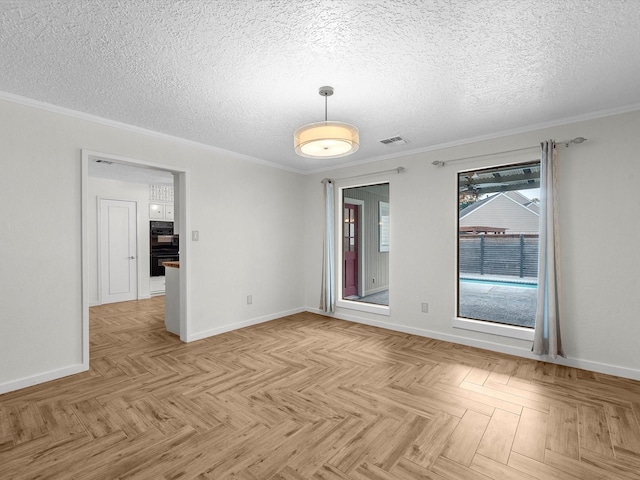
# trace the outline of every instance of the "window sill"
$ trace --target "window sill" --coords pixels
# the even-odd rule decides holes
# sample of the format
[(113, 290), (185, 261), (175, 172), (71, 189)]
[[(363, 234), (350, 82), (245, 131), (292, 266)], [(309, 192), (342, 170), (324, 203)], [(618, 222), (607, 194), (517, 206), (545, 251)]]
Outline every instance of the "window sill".
[(336, 305), (338, 307), (381, 315), (390, 316), (390, 308), (387, 306), (353, 301), (343, 300), (337, 300)]
[(534, 329), (530, 328), (488, 322), (463, 318), (452, 318), (452, 327), (506, 337), (529, 341), (533, 341), (534, 337)]

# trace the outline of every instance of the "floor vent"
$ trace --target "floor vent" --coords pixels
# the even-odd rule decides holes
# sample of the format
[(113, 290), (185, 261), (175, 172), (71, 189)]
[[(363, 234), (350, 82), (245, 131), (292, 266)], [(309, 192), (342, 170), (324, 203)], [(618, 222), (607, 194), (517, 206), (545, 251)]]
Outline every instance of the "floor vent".
[(395, 136), (393, 137), (387, 138), (379, 141), (382, 143), (386, 145), (400, 145), (407, 144), (410, 142), (400, 136)]

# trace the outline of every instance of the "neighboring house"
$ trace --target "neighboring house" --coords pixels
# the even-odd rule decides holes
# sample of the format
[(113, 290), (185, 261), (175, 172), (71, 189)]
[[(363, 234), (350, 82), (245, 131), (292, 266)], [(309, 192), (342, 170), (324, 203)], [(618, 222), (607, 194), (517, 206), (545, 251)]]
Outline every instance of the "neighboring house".
[(459, 224), (460, 230), (472, 233), (518, 234), (523, 233), (539, 233), (539, 208), (537, 204), (517, 191), (510, 191), (495, 194), (468, 206), (459, 212)]

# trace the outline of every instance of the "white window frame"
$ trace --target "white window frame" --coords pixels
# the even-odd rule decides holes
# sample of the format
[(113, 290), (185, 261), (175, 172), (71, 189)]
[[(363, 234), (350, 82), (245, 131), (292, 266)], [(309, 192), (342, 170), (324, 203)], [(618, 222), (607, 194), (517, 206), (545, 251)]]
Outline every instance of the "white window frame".
[(451, 322), (452, 327), (455, 328), (491, 334), (493, 335), (519, 339), (524, 340), (533, 341), (534, 337), (534, 329), (525, 327), (503, 324), (493, 322), (489, 321), (477, 320), (466, 318), (454, 317)]
[[(529, 341), (533, 341), (535, 330), (531, 328), (514, 325), (504, 324), (487, 320), (479, 320), (459, 317), (457, 316), (459, 303), (459, 254), (458, 249), (459, 221), (455, 221), (455, 231), (456, 239), (454, 256), (455, 260), (456, 281), (454, 298), (455, 300), (454, 309), (456, 316), (451, 319), (451, 326), (455, 328), (505, 337)], [(505, 167), (512, 165), (532, 163), (541, 160), (537, 159), (505, 163), (502, 165), (484, 166), (473, 169), (469, 169), (461, 170), (456, 172), (456, 190), (458, 185), (458, 175), (464, 171), (483, 170)]]
[[(342, 296), (343, 286), (342, 282), (343, 278), (343, 246), (344, 224), (343, 219), (344, 191), (352, 188), (363, 187), (370, 185), (387, 184), (391, 190), (391, 184), (389, 180), (379, 180), (374, 182), (354, 184), (338, 187), (338, 192), (334, 218), (336, 226), (334, 244), (336, 247), (336, 297), (336, 307), (386, 316), (390, 316), (390, 306), (373, 304), (343, 299)], [(363, 206), (363, 201), (347, 198), (348, 203), (359, 205), (359, 214)], [(359, 269), (359, 273), (363, 274), (364, 265), (360, 265)], [(362, 235), (359, 235), (360, 246), (361, 248), (363, 240)], [(362, 221), (359, 229), (363, 228)], [(391, 206), (388, 211), (391, 213)]]

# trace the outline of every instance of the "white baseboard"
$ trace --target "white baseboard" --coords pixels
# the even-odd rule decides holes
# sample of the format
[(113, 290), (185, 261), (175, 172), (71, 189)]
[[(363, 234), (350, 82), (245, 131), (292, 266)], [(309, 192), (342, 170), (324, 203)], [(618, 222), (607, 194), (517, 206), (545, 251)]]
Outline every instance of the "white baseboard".
[(529, 349), (501, 344), (484, 340), (470, 338), (423, 329), (369, 319), (347, 314), (339, 313), (328, 315), (318, 309), (307, 308), (306, 311), (336, 318), (386, 329), (449, 342), (483, 349), (530, 359), (555, 364), (636, 380), (640, 380), (640, 370), (581, 359), (573, 358), (562, 358), (552, 359), (551, 357), (535, 355)]
[[(369, 319), (347, 314), (337, 313), (333, 315), (327, 315), (319, 309), (307, 308), (297, 308), (288, 311), (284, 311), (231, 324), (191, 335), (187, 341), (189, 342), (202, 339), (257, 324), (306, 311), (347, 321), (383, 328), (389, 330), (450, 342), (550, 363), (636, 380), (640, 380), (640, 370), (581, 359), (573, 358), (559, 358), (554, 360), (549, 357), (542, 357), (533, 354), (530, 350), (483, 340), (474, 339), (396, 324)], [(89, 370), (89, 365), (77, 364), (68, 367), (0, 384), (0, 395), (6, 393), (72, 375)]]
[(89, 369), (88, 365), (81, 364), (77, 364), (68, 367), (32, 376), (23, 378), (0, 384), (0, 394), (6, 393), (39, 384), (54, 380), (86, 371)]
[(382, 292), (389, 289), (389, 288), (388, 284), (387, 286), (384, 286), (368, 290), (364, 291), (364, 296), (372, 295), (373, 294)]
[(250, 326), (266, 322), (287, 316), (307, 311), (305, 308), (297, 308), (291, 310), (280, 312), (251, 319), (226, 325), (213, 329), (189, 335), (186, 342), (190, 342), (225, 333), (231, 331)]

